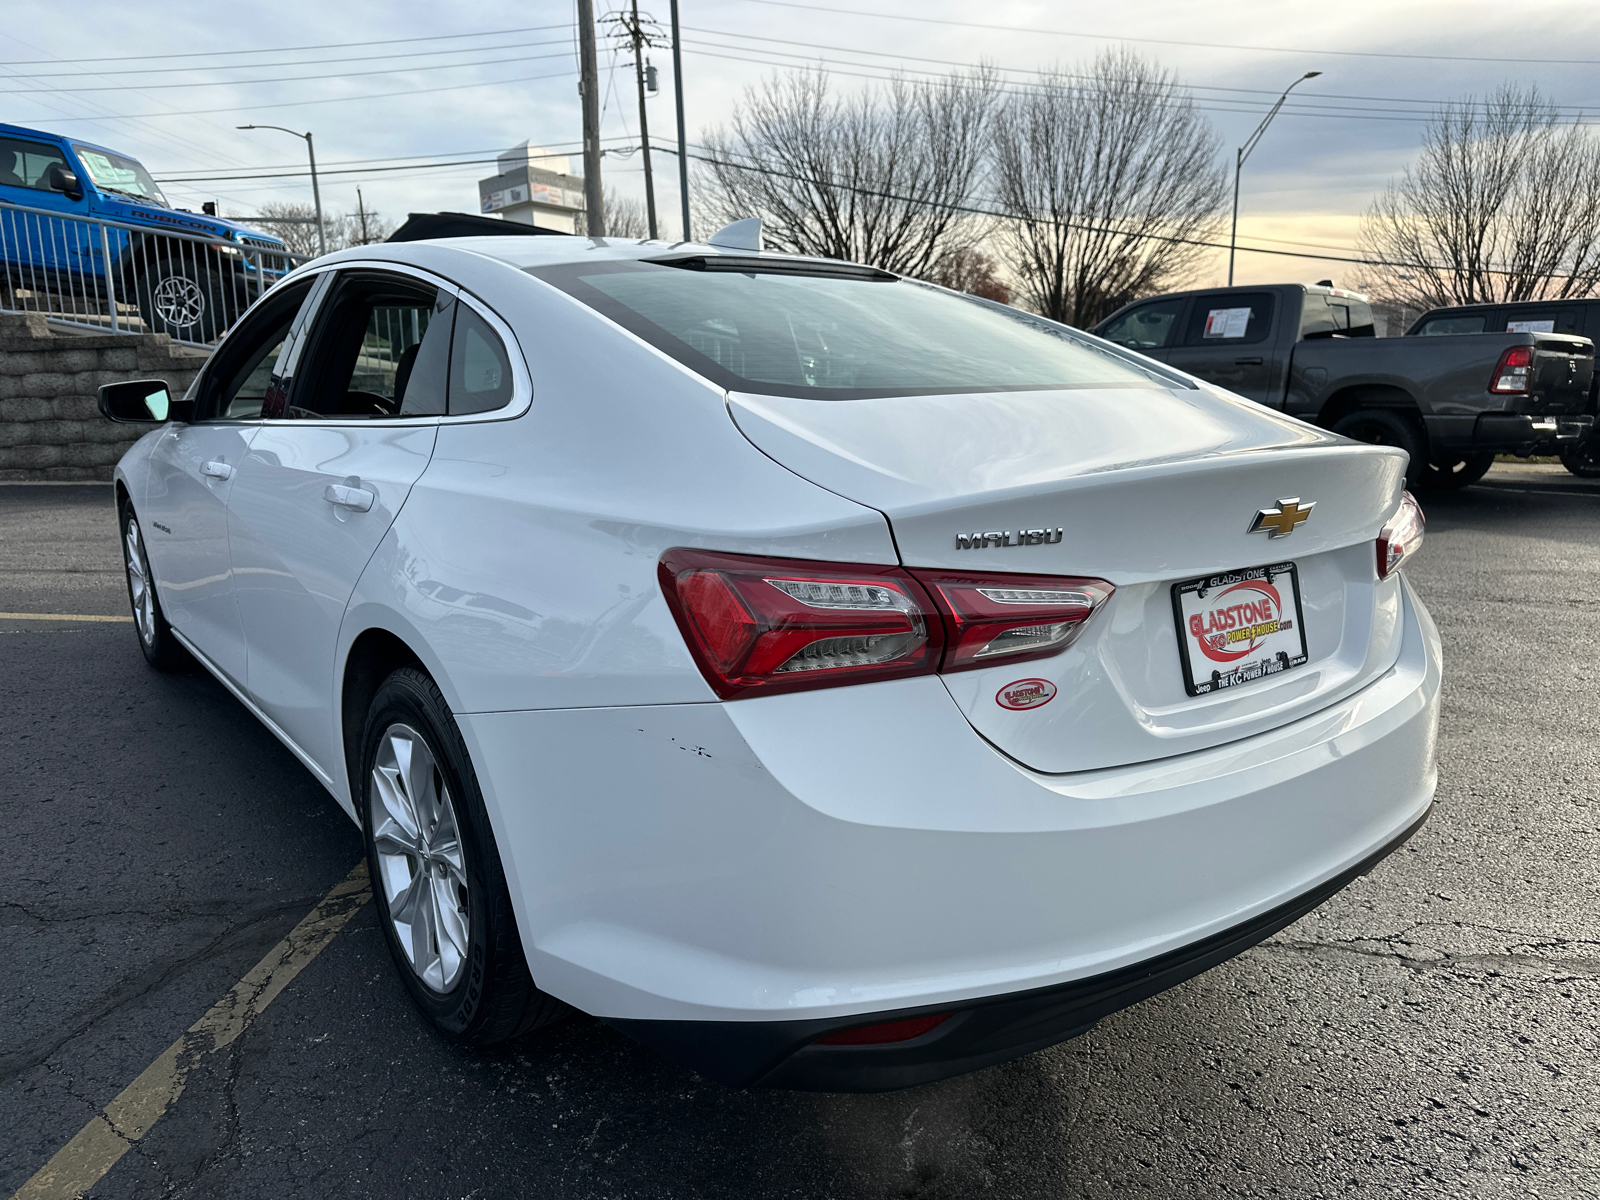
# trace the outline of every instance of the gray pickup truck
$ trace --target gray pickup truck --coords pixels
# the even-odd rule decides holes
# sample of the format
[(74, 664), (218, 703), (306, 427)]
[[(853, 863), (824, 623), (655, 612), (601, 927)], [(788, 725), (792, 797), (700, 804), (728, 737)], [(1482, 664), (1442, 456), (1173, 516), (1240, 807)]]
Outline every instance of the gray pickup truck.
[(1398, 446), (1411, 454), (1408, 482), (1419, 487), (1462, 487), (1482, 477), (1498, 454), (1554, 453), (1587, 437), (1594, 422), (1589, 403), (1595, 344), (1586, 337), (1542, 331), (1466, 334), (1450, 337), (1376, 338), (1370, 306), (1361, 296), (1322, 286), (1276, 284), (1167, 294), (1127, 305), (1096, 325), (1093, 333), (1274, 408), (1361, 441)]

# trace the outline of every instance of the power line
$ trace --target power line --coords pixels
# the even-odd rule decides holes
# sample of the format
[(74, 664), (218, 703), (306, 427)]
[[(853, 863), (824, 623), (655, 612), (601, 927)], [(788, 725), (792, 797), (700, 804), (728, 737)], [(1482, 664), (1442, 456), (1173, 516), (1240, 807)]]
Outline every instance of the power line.
[(505, 36), (570, 28), (572, 21), (555, 24), (499, 30), (452, 34), (438, 34), (416, 37), (300, 46), (145, 55), (123, 55), (81, 58), (56, 58), (0, 62), (0, 66), (7, 67), (70, 63), (129, 62), (245, 55), (255, 55), (407, 44), (496, 36)]
[(1204, 42), (1187, 39), (1166, 39), (1119, 35), (1092, 34), (1076, 31), (1011, 26), (854, 9), (834, 8), (788, 0), (747, 0), (752, 3), (853, 16), (896, 20), (993, 31), (1068, 37), (1114, 42), (1135, 42), (1183, 47), (1320, 56), (1363, 57), (1389, 59), (1557, 65), (1600, 65), (1600, 60), (1489, 56), (1446, 55), (1390, 52), (1315, 49)]

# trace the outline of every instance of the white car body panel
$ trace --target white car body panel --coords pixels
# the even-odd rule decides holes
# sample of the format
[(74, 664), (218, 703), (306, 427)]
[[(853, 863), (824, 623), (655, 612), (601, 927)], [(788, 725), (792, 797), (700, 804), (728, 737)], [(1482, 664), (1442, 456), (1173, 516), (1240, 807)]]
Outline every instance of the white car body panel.
[[(475, 417), (217, 423), (152, 432), (125, 457), (116, 474), (143, 521), (162, 600), (176, 630), (356, 816), (341, 703), (347, 664), (379, 631), (402, 642), (433, 677), (462, 730), (493, 826), (527, 958), (539, 986), (581, 1009), (616, 1020), (760, 1022), (939, 1004), (1082, 979), (1187, 945), (1277, 907), (1370, 858), (1420, 821), (1432, 799), (1440, 665), (1438, 633), (1406, 583), (1375, 578), (1374, 538), (1401, 501), (1403, 454), (1356, 445), (1207, 387), (1162, 386), (824, 401), (729, 393), (522, 268), (543, 263), (644, 258), (667, 247), (610, 240), (526, 237), (375, 246), (318, 259), (309, 271), (388, 263), (437, 276), (498, 319), (530, 387), (508, 410)], [(696, 665), (661, 591), (661, 554), (681, 547), (842, 563), (1102, 577), (1118, 590), (1065, 653), (1016, 665), (722, 701)], [(1170, 585), (1188, 577), (1292, 558), (1299, 564), (1311, 661), (1266, 680), (1191, 699), (1180, 678)], [(152, 537), (153, 514), (203, 497), (228, 514), (221, 539)], [(239, 468), (225, 498), (178, 495), (207, 437)], [(1285, 539), (1245, 532), (1254, 510), (1295, 495), (1317, 504), (1313, 518)], [(1059, 543), (958, 551), (956, 534), (1059, 525)], [(996, 688), (1021, 676), (1049, 676), (1058, 698), (1028, 712), (999, 709)], [(322, 498), (329, 483), (375, 490), (371, 512), (337, 510)]]

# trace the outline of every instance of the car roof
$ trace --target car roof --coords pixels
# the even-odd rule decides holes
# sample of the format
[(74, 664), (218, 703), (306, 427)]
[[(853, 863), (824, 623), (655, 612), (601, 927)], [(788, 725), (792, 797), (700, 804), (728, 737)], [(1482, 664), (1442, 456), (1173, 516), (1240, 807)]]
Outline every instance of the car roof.
[(101, 151), (121, 157), (133, 157), (125, 152), (99, 145), (83, 139), (31, 128), (0, 123), (0, 135), (17, 135), (27, 137), (68, 141), (74, 146)]
[(1600, 302), (1600, 298), (1569, 298), (1558, 299), (1490, 302), (1478, 302), (1470, 304), (1450, 305), (1441, 305), (1424, 311), (1420, 316), (1425, 317), (1440, 313), (1474, 313), (1497, 309), (1506, 309), (1515, 310), (1533, 308), (1548, 308), (1554, 306), (1592, 305)]

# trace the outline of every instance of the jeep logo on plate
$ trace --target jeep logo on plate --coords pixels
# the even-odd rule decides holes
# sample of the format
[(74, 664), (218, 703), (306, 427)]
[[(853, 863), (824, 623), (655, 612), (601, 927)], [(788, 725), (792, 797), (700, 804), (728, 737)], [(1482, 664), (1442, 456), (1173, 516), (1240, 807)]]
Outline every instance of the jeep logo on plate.
[(1047, 703), (1056, 695), (1057, 687), (1047, 679), (1031, 678), (1016, 681), (1005, 686), (996, 695), (996, 702), (1003, 708), (1014, 710), (1024, 710), (1039, 707)]

